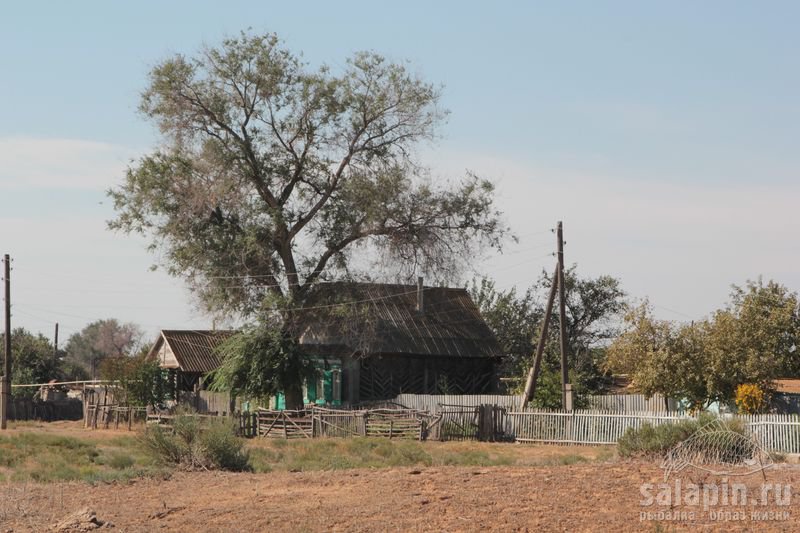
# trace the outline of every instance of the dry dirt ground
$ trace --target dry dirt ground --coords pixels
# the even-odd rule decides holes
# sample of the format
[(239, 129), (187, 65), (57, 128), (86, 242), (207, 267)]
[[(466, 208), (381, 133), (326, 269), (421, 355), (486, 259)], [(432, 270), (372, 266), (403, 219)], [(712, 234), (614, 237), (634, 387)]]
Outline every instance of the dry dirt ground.
[[(48, 531), (74, 511), (89, 507), (100, 521), (112, 522), (116, 531), (395, 531), (669, 531), (678, 530), (757, 531), (800, 531), (800, 466), (783, 464), (767, 473), (767, 482), (797, 486), (790, 505), (742, 506), (718, 504), (704, 511), (702, 506), (642, 505), (642, 483), (662, 483), (664, 474), (655, 463), (612, 460), (602, 462), (526, 467), (435, 467), (255, 474), (207, 472), (176, 472), (167, 479), (142, 479), (120, 484), (50, 483), (0, 483), (0, 531)], [(532, 456), (575, 453), (578, 448), (530, 446), (523, 452)], [(681, 482), (712, 482), (714, 478), (684, 471)], [(753, 493), (760, 495), (761, 476), (743, 479)], [(680, 520), (670, 520), (676, 511)], [(753, 511), (761, 513), (754, 521)]]

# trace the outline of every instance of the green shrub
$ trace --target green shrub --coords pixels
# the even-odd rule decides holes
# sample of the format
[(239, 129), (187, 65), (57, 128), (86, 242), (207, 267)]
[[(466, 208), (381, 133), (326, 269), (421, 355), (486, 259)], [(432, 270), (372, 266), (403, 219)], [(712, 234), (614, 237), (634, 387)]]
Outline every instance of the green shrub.
[[(696, 419), (690, 419), (682, 420), (676, 423), (669, 423), (656, 426), (646, 423), (637, 429), (630, 427), (618, 441), (618, 452), (621, 457), (638, 457), (653, 458), (662, 456), (668, 451), (697, 432), (700, 428), (718, 419), (713, 415), (704, 412)], [(723, 423), (729, 430), (745, 435), (745, 424), (740, 420), (734, 419)], [(723, 449), (720, 456), (724, 459), (727, 455)], [(742, 451), (736, 451), (738, 455)]]
[(111, 454), (107, 463), (110, 467), (116, 470), (122, 470), (130, 468), (135, 464), (134, 458), (124, 453), (119, 452), (115, 452)]
[(248, 453), (244, 449), (245, 443), (243, 439), (236, 436), (236, 427), (232, 421), (225, 420), (215, 421), (206, 428), (200, 432), (200, 440), (201, 448), (206, 457), (215, 467), (226, 470), (239, 471), (251, 470)]
[(232, 420), (210, 418), (203, 421), (198, 417), (188, 413), (180, 413), (173, 418), (172, 430), (159, 426), (147, 427), (143, 438), (144, 444), (155, 457), (162, 462), (181, 466), (188, 469), (218, 469), (238, 471), (251, 470), (248, 453), (244, 449), (244, 440), (236, 436), (236, 427)]

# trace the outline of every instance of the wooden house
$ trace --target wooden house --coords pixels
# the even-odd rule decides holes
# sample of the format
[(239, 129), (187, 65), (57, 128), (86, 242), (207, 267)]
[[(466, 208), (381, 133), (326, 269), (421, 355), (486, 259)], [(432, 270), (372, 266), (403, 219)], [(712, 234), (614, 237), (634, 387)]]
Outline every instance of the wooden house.
[[(503, 354), (499, 344), (466, 290), (461, 288), (428, 287), (409, 285), (343, 282), (317, 285), (308, 297), (306, 308), (299, 320), (299, 338), (307, 357), (316, 361), (320, 376), (315, 383), (306, 383), (303, 389), (305, 403), (336, 404), (391, 399), (401, 393), (432, 394), (478, 394), (496, 392), (498, 383), (497, 368)], [(204, 374), (216, 368), (220, 363), (213, 349), (232, 332), (165, 330), (150, 352), (151, 357), (158, 357), (162, 367), (174, 370), (181, 389), (188, 390), (199, 385)], [(276, 407), (281, 407), (282, 399), (279, 395)]]
[(218, 368), (220, 364), (216, 349), (223, 341), (235, 333), (234, 331), (220, 330), (162, 330), (158, 338), (149, 352), (147, 358), (157, 360), (161, 368), (169, 372), (170, 380), (175, 386), (176, 391), (193, 391), (203, 388), (203, 378), (210, 372)]
[(332, 283), (318, 285), (310, 298), (309, 307), (324, 307), (347, 302), (347, 310), (342, 314), (323, 314), (322, 318), (307, 320), (300, 341), (310, 356), (331, 359), (342, 364), (342, 396), (351, 403), (392, 398), (401, 393), (434, 394), (476, 394), (494, 392), (497, 388), (497, 367), (503, 354), (499, 344), (466, 290), (461, 288), (427, 287), (408, 285), (365, 283)]

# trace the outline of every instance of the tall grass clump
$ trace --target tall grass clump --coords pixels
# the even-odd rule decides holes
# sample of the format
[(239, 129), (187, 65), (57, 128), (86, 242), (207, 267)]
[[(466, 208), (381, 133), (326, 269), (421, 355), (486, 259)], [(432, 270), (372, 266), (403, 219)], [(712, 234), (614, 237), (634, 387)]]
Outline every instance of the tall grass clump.
[(142, 439), (147, 449), (161, 462), (176, 465), (189, 470), (202, 469), (218, 469), (236, 471), (251, 471), (249, 454), (244, 448), (245, 444), (243, 439), (236, 436), (236, 427), (233, 421), (223, 418), (209, 418), (202, 420), (190, 413), (179, 413), (173, 420), (172, 428), (153, 426), (147, 428)]

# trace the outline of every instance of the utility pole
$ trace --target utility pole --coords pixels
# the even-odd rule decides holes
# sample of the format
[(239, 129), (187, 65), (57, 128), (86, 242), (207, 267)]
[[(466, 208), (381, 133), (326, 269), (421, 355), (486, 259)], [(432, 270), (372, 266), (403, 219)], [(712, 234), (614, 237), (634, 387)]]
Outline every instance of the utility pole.
[(521, 401), (520, 410), (524, 410), (527, 403), (534, 395), (540, 369), (542, 356), (546, 341), (548, 329), (554, 303), (557, 285), (558, 275), (558, 265), (554, 272), (551, 286), (539, 339), (537, 345), (533, 365), (530, 369), (528, 375), (525, 389)]
[(563, 245), (564, 247), (563, 230), (562, 220), (557, 223), (557, 238), (558, 278), (559, 300), (559, 327), (560, 347), (561, 365), (562, 399), (562, 407), (565, 409), (572, 405), (571, 398), (568, 402), (568, 389), (567, 384), (569, 383), (567, 353), (568, 348), (566, 334), (566, 314), (564, 260)]
[(5, 430), (7, 427), (7, 417), (10, 403), (11, 367), (11, 316), (10, 293), (10, 258), (8, 254), (4, 254), (4, 258), (5, 312), (5, 331), (4, 344), (5, 346), (4, 373), (0, 382), (0, 429)]
[(59, 326), (58, 322), (55, 323), (54, 342), (54, 351), (53, 356), (54, 370), (58, 365), (58, 338)]

